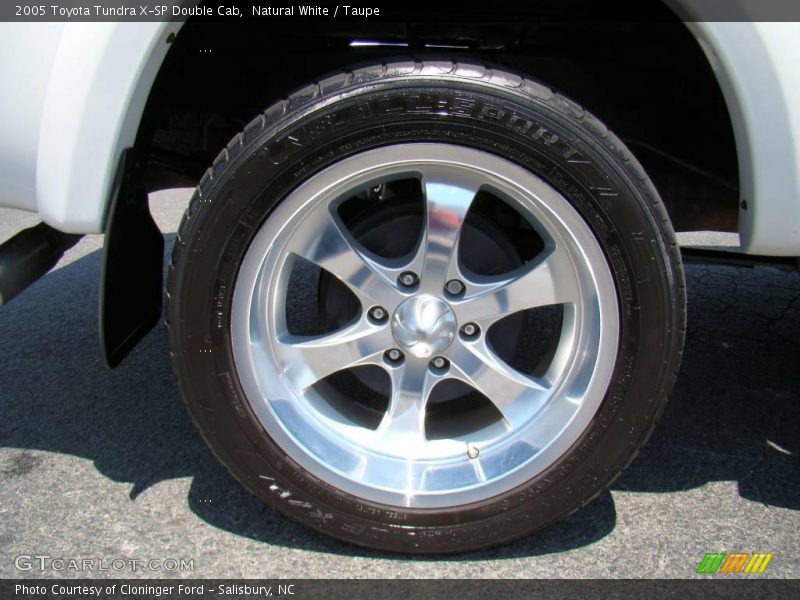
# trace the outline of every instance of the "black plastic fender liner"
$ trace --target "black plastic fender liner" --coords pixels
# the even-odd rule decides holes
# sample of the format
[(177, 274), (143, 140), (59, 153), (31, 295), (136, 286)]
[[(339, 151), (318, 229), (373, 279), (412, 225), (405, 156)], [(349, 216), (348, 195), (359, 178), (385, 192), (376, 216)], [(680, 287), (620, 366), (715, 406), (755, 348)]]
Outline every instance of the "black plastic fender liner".
[(109, 368), (115, 368), (136, 345), (159, 321), (162, 305), (162, 285), (164, 238), (150, 213), (145, 190), (140, 183), (138, 162), (134, 150), (128, 147), (122, 154), (115, 179), (110, 205), (106, 218), (99, 300), (99, 325), (101, 356)]

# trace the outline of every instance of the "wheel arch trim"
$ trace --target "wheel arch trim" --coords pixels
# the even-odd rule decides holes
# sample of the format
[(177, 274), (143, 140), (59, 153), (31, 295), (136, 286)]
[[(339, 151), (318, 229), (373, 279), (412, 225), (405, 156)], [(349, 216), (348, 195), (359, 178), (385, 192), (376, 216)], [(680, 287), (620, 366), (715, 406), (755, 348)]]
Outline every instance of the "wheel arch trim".
[(726, 102), (736, 142), (740, 177), (739, 228), (741, 249), (744, 253), (771, 256), (800, 256), (800, 115), (789, 107), (800, 105), (800, 72), (795, 68), (800, 56), (800, 23), (714, 22), (690, 22), (687, 26), (703, 48), (719, 84)]
[(62, 231), (78, 233), (102, 233), (119, 157), (125, 148), (133, 146), (149, 94), (158, 71), (169, 49), (168, 36), (178, 32), (182, 23), (172, 22), (125, 23), (121, 22), (89, 23), (78, 22), (65, 25), (57, 50), (43, 108), (37, 154), (36, 179), (36, 208), (45, 222)]

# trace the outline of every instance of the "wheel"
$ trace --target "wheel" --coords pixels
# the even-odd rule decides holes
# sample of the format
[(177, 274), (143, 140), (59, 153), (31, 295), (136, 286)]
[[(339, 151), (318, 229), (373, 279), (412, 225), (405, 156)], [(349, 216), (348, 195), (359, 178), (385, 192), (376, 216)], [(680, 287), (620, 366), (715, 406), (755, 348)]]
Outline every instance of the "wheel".
[(664, 405), (679, 366), (685, 321), (683, 271), (663, 204), (642, 169), (618, 139), (580, 106), (523, 77), (482, 66), (447, 62), (399, 62), (340, 73), (310, 85), (267, 109), (226, 147), (203, 178), (179, 229), (168, 279), (167, 320), (175, 370), (190, 413), (219, 460), (252, 492), (291, 518), (342, 540), (385, 550), (428, 553), (462, 551), (492, 545), (529, 533), (585, 505), (611, 483), (644, 443)]

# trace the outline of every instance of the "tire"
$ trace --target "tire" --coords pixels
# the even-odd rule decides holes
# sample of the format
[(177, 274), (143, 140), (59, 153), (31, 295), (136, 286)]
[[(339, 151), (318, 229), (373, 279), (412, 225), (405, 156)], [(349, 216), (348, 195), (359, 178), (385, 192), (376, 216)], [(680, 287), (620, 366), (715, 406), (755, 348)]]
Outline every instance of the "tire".
[(664, 206), (642, 167), (605, 126), (575, 103), (524, 77), (476, 64), (408, 61), (375, 65), (331, 75), (270, 106), (229, 143), (203, 177), (180, 226), (168, 275), (167, 320), (174, 367), (190, 414), (217, 457), (241, 483), (268, 504), (294, 520), (341, 540), (386, 551), (441, 553), (478, 549), (526, 535), (580, 508), (609, 486), (647, 440), (672, 388), (680, 361), (685, 327), (685, 289), (679, 252)]

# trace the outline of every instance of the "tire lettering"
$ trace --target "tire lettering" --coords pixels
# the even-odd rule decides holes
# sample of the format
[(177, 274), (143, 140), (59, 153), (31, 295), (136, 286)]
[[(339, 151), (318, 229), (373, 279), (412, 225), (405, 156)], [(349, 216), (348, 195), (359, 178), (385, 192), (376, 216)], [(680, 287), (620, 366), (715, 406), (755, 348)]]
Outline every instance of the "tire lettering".
[(478, 119), (498, 122), (502, 121), (507, 111), (487, 104), (484, 104), (481, 109), (477, 117)]
[(513, 114), (510, 118), (508, 122), (508, 126), (516, 131), (521, 134), (527, 134), (528, 132), (534, 125), (532, 121), (515, 114)]
[(237, 392), (230, 372), (226, 372), (219, 375), (230, 397), (230, 404), (240, 418), (246, 417), (247, 413)]
[(283, 163), (299, 149), (304, 147), (305, 143), (299, 138), (303, 134), (299, 131), (295, 131), (275, 141), (268, 149), (271, 162), (275, 165), (279, 165)]
[(216, 281), (216, 288), (213, 296), (214, 316), (214, 325), (218, 331), (225, 328), (225, 303), (227, 296), (227, 287), (225, 281)]
[(477, 102), (470, 98), (456, 96), (453, 100), (450, 107), (449, 114), (461, 117), (470, 117), (474, 116), (474, 113), (477, 106)]

